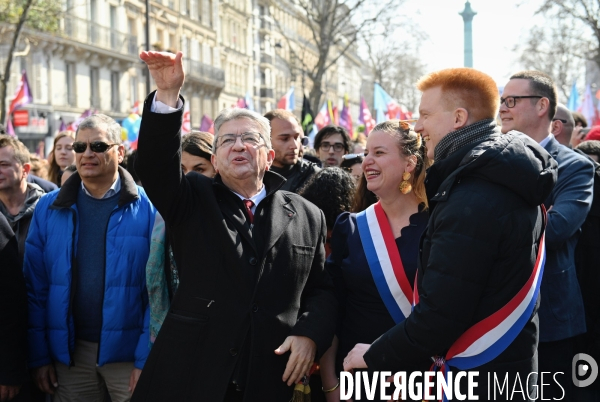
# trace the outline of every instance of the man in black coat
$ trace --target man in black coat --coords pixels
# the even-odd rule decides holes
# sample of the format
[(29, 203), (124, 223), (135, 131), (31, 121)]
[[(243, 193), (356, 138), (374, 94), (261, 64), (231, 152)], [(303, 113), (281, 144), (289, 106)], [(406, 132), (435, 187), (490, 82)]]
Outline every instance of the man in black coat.
[(22, 272), (22, 265), (19, 259), (17, 240), (6, 218), (0, 213), (0, 402), (13, 400), (19, 394), (22, 385), (29, 381), (26, 362), (27, 354), (27, 296), (24, 278)]
[(336, 306), (332, 283), (324, 270), (324, 244), (326, 229), (324, 216), (316, 207), (293, 193), (278, 190), (284, 183), (283, 177), (268, 171), (274, 156), (270, 143), (270, 128), (266, 118), (245, 109), (226, 109), (216, 119), (212, 162), (218, 173), (214, 180), (192, 172), (184, 177), (180, 168), (180, 132), (184, 99), (178, 95), (184, 79), (181, 54), (142, 52), (141, 57), (147, 63), (158, 89), (146, 99), (140, 134), (136, 169), (147, 193), (170, 229), (175, 260), (180, 273), (180, 284), (135, 390), (132, 401), (288, 401), (292, 398), (293, 385), (308, 373), (313, 361), (328, 349), (333, 338)]
[[(533, 271), (543, 229), (543, 213), (540, 206), (554, 187), (557, 165), (547, 152), (531, 139), (520, 133), (502, 135), (495, 121), (499, 106), (496, 84), (488, 75), (473, 69), (459, 68), (431, 73), (420, 80), (418, 87), (423, 93), (419, 109), (420, 117), (414, 128), (426, 142), (428, 156), (436, 161), (427, 173), (426, 188), (430, 211), (428, 227), (421, 240), (418, 279), (419, 302), (407, 319), (384, 334), (371, 345), (358, 345), (349, 353), (344, 365), (345, 369), (366, 367), (378, 371), (423, 371), (429, 369), (433, 356), (444, 357), (457, 339), (476, 324), (500, 310), (524, 287)], [(516, 338), (497, 356), (469, 370), (478, 371), (476, 393), (480, 400), (488, 398), (487, 373), (494, 373), (501, 385), (507, 377), (510, 389), (500, 393), (497, 389), (494, 400), (513, 400), (512, 389), (518, 377), (527, 400), (535, 399), (536, 376), (527, 376), (537, 370), (536, 350), (538, 337), (537, 305), (524, 319), (524, 326), (516, 332)]]
[(291, 112), (281, 109), (276, 109), (266, 113), (264, 117), (268, 119), (271, 126), (271, 141), (275, 154), (272, 166), (270, 170), (282, 175), (287, 181), (280, 189), (297, 193), (310, 178), (321, 170), (315, 163), (305, 160), (302, 156), (302, 149), (303, 145), (308, 143), (308, 138), (304, 136), (303, 130), (295, 115)]

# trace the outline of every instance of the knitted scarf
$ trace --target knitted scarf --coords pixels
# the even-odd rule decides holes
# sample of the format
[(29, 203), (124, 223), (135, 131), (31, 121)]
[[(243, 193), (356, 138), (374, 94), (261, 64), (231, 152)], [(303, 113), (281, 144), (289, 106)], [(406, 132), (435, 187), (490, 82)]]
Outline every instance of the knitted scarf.
[(494, 119), (485, 119), (467, 126), (455, 131), (451, 132), (442, 138), (435, 148), (434, 153), (434, 160), (439, 161), (444, 159), (457, 150), (467, 145), (484, 140), (493, 134), (497, 125)]

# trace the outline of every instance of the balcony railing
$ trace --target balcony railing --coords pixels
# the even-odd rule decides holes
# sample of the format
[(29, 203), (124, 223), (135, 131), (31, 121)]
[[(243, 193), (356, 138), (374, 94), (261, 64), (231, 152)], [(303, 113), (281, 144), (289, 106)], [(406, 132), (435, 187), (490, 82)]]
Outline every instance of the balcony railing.
[(70, 15), (65, 15), (61, 26), (63, 35), (73, 40), (102, 48), (123, 54), (137, 56), (138, 50), (137, 37), (98, 24), (93, 22)]
[(184, 60), (184, 66), (186, 73), (187, 78), (193, 79), (210, 83), (214, 85), (222, 88), (225, 84), (224, 70), (208, 65), (198, 61), (187, 59), (189, 60)]

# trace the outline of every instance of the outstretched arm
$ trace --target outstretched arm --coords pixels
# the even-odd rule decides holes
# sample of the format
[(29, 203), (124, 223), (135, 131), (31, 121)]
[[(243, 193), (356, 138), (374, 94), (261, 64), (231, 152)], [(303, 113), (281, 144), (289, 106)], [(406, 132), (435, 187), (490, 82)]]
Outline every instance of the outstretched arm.
[(183, 84), (185, 76), (183, 69), (182, 57), (183, 57), (182, 51), (175, 54), (165, 52), (161, 52), (145, 51), (140, 54), (140, 58), (147, 64), (149, 71), (157, 86), (156, 96), (156, 100), (172, 107), (176, 107), (179, 96), (180, 90)]
[[(184, 80), (184, 76), (181, 52), (174, 54), (162, 52), (142, 52), (139, 57), (146, 62), (150, 72), (157, 85), (157, 89), (155, 93), (148, 96), (145, 102), (138, 143), (138, 157), (135, 163), (135, 168), (151, 201), (169, 224), (174, 225), (184, 220), (187, 212), (198, 206), (190, 187), (182, 173), (180, 158), (182, 108), (176, 109), (179, 99), (184, 102), (183, 98), (178, 98), (180, 89)], [(165, 104), (160, 108), (168, 110), (169, 105), (172, 110), (162, 113), (154, 109), (156, 101)]]

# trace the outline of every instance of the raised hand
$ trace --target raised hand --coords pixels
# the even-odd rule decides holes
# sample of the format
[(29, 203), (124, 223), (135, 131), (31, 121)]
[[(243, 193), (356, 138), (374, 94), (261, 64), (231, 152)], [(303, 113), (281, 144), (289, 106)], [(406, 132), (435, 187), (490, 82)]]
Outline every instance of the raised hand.
[(164, 52), (144, 51), (140, 53), (140, 58), (147, 64), (149, 71), (157, 86), (156, 100), (176, 108), (180, 90), (183, 84), (185, 75), (183, 70), (182, 55), (182, 51), (175, 54)]

